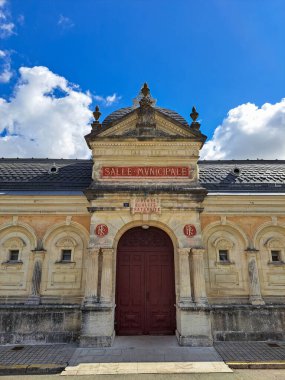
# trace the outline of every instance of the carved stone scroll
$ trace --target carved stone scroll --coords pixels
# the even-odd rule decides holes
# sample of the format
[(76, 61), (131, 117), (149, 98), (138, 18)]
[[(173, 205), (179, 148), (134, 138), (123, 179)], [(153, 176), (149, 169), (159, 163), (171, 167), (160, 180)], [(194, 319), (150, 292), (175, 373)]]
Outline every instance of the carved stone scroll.
[(38, 260), (37, 260), (34, 265), (34, 267), (32, 279), (32, 296), (40, 296), (40, 289), (42, 273), (42, 263)]
[(257, 264), (256, 255), (258, 251), (253, 251), (249, 250), (247, 251), (246, 251), (248, 259), (248, 263), (249, 283), (249, 288), (250, 290), (249, 299), (252, 305), (262, 305), (265, 303), (263, 299), (261, 294), (259, 277)]

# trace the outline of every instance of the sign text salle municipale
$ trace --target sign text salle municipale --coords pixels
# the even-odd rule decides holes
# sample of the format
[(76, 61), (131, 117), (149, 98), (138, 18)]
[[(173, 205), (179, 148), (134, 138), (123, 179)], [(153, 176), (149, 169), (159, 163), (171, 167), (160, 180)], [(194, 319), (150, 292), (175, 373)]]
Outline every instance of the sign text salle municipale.
[(130, 177), (140, 177), (144, 178), (153, 177), (163, 177), (167, 178), (176, 177), (180, 177), (189, 178), (190, 174), (190, 168), (186, 166), (142, 166), (136, 167), (138, 166), (133, 166), (125, 167), (127, 166), (109, 167), (103, 166), (101, 170), (101, 174), (102, 178)]

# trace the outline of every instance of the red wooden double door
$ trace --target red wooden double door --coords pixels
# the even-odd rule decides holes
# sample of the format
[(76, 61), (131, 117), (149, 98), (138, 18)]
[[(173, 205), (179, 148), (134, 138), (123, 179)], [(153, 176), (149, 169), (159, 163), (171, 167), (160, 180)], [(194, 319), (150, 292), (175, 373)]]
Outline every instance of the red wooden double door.
[(174, 253), (172, 241), (166, 233), (158, 228), (152, 227), (145, 229), (138, 227), (129, 230), (122, 236), (118, 244), (117, 253), (116, 307), (115, 326), (117, 335), (165, 335), (174, 334), (176, 325), (175, 319)]

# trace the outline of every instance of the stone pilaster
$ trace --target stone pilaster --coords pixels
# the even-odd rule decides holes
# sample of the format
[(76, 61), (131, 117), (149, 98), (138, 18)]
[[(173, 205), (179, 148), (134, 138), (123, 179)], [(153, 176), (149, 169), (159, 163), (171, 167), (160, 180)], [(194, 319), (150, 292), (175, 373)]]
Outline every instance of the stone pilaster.
[(103, 261), (102, 266), (101, 290), (101, 300), (99, 301), (106, 303), (113, 303), (113, 265), (114, 249), (110, 248), (102, 248)]
[(87, 305), (91, 305), (96, 303), (99, 301), (98, 292), (98, 258), (100, 249), (96, 248), (89, 248), (87, 252), (86, 265), (86, 274), (85, 293), (84, 304)]
[(80, 347), (104, 347), (112, 345), (115, 333), (114, 330), (114, 318), (113, 287), (113, 257), (114, 250), (109, 248), (93, 248), (89, 250), (86, 267), (86, 277), (85, 300), (82, 309), (82, 321), (80, 339)]
[(34, 250), (32, 251), (33, 259), (32, 258), (33, 264), (32, 277), (30, 283), (29, 291), (29, 295), (25, 303), (27, 304), (38, 305), (41, 303), (41, 287), (42, 271), (44, 256), (46, 251), (42, 249), (38, 250)]
[(189, 263), (190, 257), (189, 258), (190, 252), (190, 248), (180, 248), (182, 249), (178, 249), (179, 271), (179, 306), (183, 307), (184, 306), (192, 305), (193, 303), (191, 284), (190, 269), (190, 261)]
[(194, 296), (194, 300), (196, 304), (201, 305), (207, 305), (208, 303), (206, 292), (205, 273), (204, 265), (204, 261), (205, 249), (199, 248), (191, 248), (192, 260), (192, 274), (193, 278)]
[(265, 303), (262, 297), (260, 287), (260, 283), (258, 270), (257, 261), (257, 255), (259, 251), (255, 250), (246, 250), (245, 252), (247, 256), (248, 267), (249, 279), (249, 301), (254, 305), (264, 305)]

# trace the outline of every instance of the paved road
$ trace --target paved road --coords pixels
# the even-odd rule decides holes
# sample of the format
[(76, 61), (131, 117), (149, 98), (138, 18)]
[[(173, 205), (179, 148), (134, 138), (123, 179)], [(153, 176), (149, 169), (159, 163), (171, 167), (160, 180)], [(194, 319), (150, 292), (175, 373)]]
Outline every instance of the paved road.
[[(143, 375), (97, 375), (83, 376), (81, 380), (285, 380), (285, 369), (283, 370), (236, 370), (232, 373), (228, 374), (215, 373), (207, 374), (185, 374), (173, 375), (169, 374)], [(14, 375), (12, 376), (1, 376), (1, 380), (61, 380), (66, 379), (62, 376), (58, 375), (41, 375), (19, 376)], [(81, 378), (81, 376), (71, 377), (69, 378), (76, 380)]]

